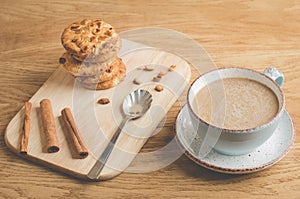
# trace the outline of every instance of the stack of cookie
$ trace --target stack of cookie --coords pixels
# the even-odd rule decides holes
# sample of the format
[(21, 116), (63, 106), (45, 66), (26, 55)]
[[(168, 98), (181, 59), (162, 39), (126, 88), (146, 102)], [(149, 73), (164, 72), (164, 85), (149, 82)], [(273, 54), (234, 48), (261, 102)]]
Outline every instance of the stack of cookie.
[(95, 20), (85, 19), (79, 22), (76, 22), (68, 26), (64, 31), (61, 37), (61, 41), (66, 51), (59, 60), (60, 64), (82, 84), (86, 88), (99, 90), (106, 89), (113, 87), (120, 83), (124, 78), (126, 73), (126, 69), (124, 64), (120, 58), (116, 56), (121, 47), (121, 40), (119, 36), (111, 25), (101, 20)]

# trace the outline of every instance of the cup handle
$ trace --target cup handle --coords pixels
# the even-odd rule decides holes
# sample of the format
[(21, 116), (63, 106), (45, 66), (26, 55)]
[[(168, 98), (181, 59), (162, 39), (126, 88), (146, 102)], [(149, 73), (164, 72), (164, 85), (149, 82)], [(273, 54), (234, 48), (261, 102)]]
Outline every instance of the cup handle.
[(272, 66), (268, 67), (264, 70), (264, 72), (263, 73), (272, 79), (281, 87), (283, 86), (284, 81), (284, 77), (283, 73), (279, 71), (279, 70)]

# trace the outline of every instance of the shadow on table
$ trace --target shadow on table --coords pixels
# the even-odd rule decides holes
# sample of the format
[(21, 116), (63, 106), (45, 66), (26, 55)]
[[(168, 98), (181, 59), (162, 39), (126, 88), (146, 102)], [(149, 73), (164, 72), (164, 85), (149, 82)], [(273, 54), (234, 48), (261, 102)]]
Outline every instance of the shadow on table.
[(226, 180), (234, 180), (231, 182), (238, 182), (257, 176), (257, 173), (243, 174), (229, 174), (217, 172), (210, 170), (199, 165), (194, 162), (186, 157), (185, 155), (182, 155), (178, 160), (174, 162), (174, 166), (178, 168), (178, 172), (182, 172), (182, 175), (189, 176), (187, 177), (195, 178), (207, 181), (216, 180), (225, 180), (223, 181), (218, 181), (218, 184), (226, 184), (229, 182)]

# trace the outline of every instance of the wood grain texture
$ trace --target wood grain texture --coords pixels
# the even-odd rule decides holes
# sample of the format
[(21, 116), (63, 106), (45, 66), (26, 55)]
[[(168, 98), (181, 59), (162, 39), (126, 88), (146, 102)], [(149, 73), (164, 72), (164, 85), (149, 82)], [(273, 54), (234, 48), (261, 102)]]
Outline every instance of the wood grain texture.
[[(2, 28), (0, 35), (0, 65), (1, 69), (0, 78), (0, 106), (1, 110), (0, 123), (0, 198), (96, 198), (100, 196), (104, 198), (220, 198), (297, 198), (300, 194), (300, 139), (297, 131), (300, 127), (300, 86), (300, 72), (299, 68), (300, 56), (300, 1), (296, 0), (292, 1), (281, 0), (273, 1), (248, 0), (240, 1), (227, 0), (209, 1), (188, 0), (184, 1), (177, 0), (165, 1), (154, 0), (150, 1), (126, 0), (113, 2), (104, 0), (70, 1), (45, 1), (21, 0), (11, 1), (6, 0), (1, 1), (0, 24)], [(286, 82), (283, 88), (286, 98), (286, 107), (294, 122), (296, 133), (295, 143), (291, 150), (285, 158), (267, 170), (253, 174), (236, 176), (216, 173), (200, 167), (184, 156), (167, 167), (151, 173), (125, 173), (109, 181), (94, 183), (84, 182), (19, 158), (8, 149), (4, 142), (3, 135), (8, 123), (23, 105), (25, 101), (29, 100), (45, 81), (58, 67), (57, 63), (59, 56), (64, 52), (60, 42), (60, 36), (63, 29), (72, 22), (86, 17), (90, 18), (102, 18), (113, 25), (119, 32), (135, 28), (153, 26), (172, 29), (185, 33), (201, 44), (210, 55), (218, 67), (240, 66), (262, 71), (266, 66), (273, 65), (277, 67), (285, 74)], [(172, 138), (174, 131), (173, 125), (180, 106), (176, 104), (168, 113), (165, 126), (161, 131), (150, 139), (143, 148), (142, 152), (153, 151), (167, 144)]]

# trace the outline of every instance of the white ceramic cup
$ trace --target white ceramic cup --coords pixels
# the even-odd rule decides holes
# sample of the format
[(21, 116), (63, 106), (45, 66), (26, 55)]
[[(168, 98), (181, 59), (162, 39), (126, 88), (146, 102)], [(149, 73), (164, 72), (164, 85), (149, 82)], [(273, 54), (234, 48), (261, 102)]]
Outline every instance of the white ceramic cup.
[[(187, 97), (187, 102), (190, 119), (199, 136), (203, 139), (203, 143), (221, 153), (227, 155), (240, 155), (249, 153), (262, 144), (269, 138), (270, 138), (277, 127), (279, 121), (284, 110), (285, 100), (283, 93), (280, 87), (283, 83), (283, 74), (273, 67), (269, 67), (262, 74), (253, 70), (242, 68), (226, 68), (214, 70), (204, 74), (195, 80), (189, 89)], [(260, 126), (254, 128), (237, 130), (223, 129), (210, 124), (200, 118), (193, 109), (193, 101), (197, 93), (204, 87), (214, 81), (226, 78), (245, 78), (254, 80), (266, 86), (272, 90), (276, 96), (278, 100), (279, 109), (277, 115), (270, 121)]]

